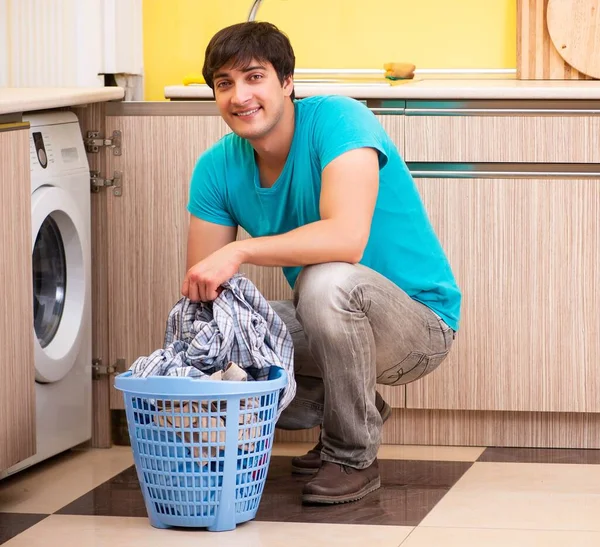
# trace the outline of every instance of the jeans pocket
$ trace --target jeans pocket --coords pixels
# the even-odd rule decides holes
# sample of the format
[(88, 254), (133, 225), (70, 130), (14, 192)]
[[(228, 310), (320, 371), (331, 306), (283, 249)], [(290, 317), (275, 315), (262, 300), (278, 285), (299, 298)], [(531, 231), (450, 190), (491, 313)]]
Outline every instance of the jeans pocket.
[(377, 383), (392, 386), (407, 384), (412, 382), (437, 369), (449, 353), (449, 349), (439, 353), (427, 354), (419, 352), (410, 352), (407, 357), (397, 364), (381, 373), (377, 378)]

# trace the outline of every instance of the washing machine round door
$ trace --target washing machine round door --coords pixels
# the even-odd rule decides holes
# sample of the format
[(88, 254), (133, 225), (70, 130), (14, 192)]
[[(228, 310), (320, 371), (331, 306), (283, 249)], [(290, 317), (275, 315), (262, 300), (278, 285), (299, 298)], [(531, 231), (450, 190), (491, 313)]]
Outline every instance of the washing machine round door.
[(87, 265), (83, 250), (88, 243), (85, 239), (83, 220), (75, 202), (67, 192), (59, 188), (46, 186), (35, 191), (32, 196), (32, 249), (34, 328), (34, 353), (37, 382), (48, 383), (59, 381), (71, 370), (79, 353), (83, 333), (82, 324), (86, 294)]

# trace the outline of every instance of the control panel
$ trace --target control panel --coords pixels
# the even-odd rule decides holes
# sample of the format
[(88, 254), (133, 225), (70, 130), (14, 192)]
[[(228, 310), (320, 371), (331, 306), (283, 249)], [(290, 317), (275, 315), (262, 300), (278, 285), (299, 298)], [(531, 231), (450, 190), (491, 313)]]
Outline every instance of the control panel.
[(41, 168), (46, 169), (49, 161), (54, 164), (54, 156), (50, 140), (46, 134), (46, 139), (48, 143), (47, 148), (45, 143), (42, 131), (32, 131), (31, 134), (30, 146), (31, 164), (32, 171), (36, 162)]

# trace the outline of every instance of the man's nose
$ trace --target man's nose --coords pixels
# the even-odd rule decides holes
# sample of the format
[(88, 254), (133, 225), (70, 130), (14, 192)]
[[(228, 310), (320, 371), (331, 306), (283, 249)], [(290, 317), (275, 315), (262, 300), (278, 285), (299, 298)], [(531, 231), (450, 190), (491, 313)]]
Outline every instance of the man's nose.
[(234, 103), (238, 105), (242, 105), (246, 103), (250, 100), (252, 95), (250, 87), (243, 83), (236, 83), (234, 89), (233, 99)]

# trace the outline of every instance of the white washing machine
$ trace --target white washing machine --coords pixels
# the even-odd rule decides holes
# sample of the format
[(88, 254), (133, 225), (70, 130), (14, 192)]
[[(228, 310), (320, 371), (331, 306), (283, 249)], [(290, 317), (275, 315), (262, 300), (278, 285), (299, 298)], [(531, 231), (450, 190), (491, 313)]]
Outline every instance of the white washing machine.
[(51, 112), (22, 116), (30, 125), (31, 169), (32, 240), (36, 417), (36, 454), (7, 470), (4, 475), (12, 474), (90, 439), (92, 418), (91, 366), (91, 245), (90, 180), (89, 167), (77, 117), (71, 112)]

